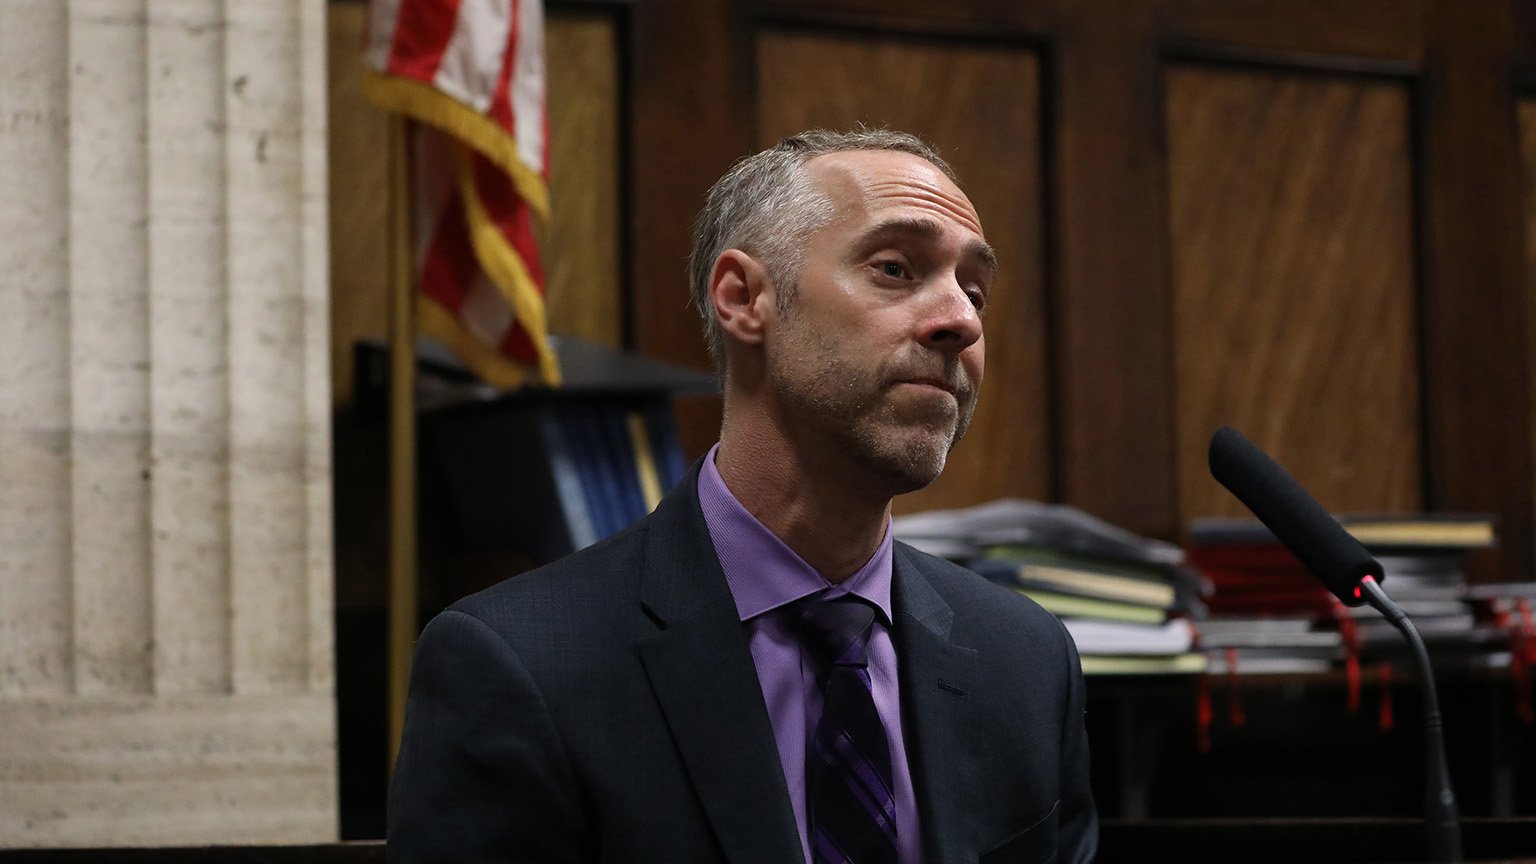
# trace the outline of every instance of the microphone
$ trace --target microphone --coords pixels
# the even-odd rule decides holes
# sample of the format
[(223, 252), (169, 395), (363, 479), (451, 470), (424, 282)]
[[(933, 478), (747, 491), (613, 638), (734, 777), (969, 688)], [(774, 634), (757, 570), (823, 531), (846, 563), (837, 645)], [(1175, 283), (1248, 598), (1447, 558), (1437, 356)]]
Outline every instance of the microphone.
[(1427, 844), (1434, 860), (1451, 864), (1462, 861), (1459, 819), (1446, 763), (1438, 700), (1428, 653), (1412, 622), (1381, 589), (1382, 569), (1365, 548), (1334, 519), (1279, 465), (1242, 434), (1224, 425), (1211, 438), (1208, 455), (1211, 474), (1257, 516), (1296, 557), (1346, 605), (1357, 606), (1368, 603), (1384, 615), (1409, 643), (1417, 662), (1424, 691), (1426, 764), (1425, 785), (1425, 821)]
[(1359, 606), (1367, 602), (1359, 585), (1366, 575), (1382, 581), (1382, 569), (1366, 549), (1335, 520), (1276, 462), (1236, 430), (1224, 426), (1212, 436), (1208, 454), (1210, 470), (1215, 479), (1230, 491), (1347, 606)]

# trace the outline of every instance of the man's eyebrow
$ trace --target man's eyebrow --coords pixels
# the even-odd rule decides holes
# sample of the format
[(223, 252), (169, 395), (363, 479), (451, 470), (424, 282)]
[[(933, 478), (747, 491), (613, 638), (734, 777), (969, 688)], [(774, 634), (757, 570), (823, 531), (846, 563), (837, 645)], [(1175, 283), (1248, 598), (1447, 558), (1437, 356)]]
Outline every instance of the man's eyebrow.
[(989, 276), (995, 277), (998, 269), (997, 257), (994, 248), (983, 240), (970, 244), (969, 252), (980, 261), (982, 265), (988, 272)]
[[(890, 219), (877, 223), (863, 232), (861, 246), (868, 246), (899, 236), (915, 236), (925, 239), (933, 240), (942, 236), (943, 230), (937, 221), (929, 219), (904, 217)], [(977, 240), (967, 244), (966, 253), (978, 260), (983, 267), (989, 271), (989, 275), (995, 275), (997, 270), (997, 256), (992, 246), (983, 240)]]

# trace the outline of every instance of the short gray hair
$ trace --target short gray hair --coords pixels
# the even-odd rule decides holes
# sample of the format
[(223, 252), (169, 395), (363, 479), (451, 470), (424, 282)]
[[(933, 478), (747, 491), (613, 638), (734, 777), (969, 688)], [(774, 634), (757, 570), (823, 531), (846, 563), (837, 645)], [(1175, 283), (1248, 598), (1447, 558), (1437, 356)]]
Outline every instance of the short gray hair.
[(845, 151), (884, 150), (908, 153), (927, 160), (958, 184), (954, 171), (931, 146), (912, 133), (862, 128), (844, 133), (817, 128), (788, 137), (768, 149), (740, 160), (710, 189), (705, 206), (695, 222), (689, 268), (691, 297), (702, 319), (706, 343), (719, 375), (725, 370), (724, 334), (709, 299), (709, 282), (715, 261), (726, 249), (740, 249), (760, 261), (779, 290), (780, 307), (792, 296), (808, 238), (830, 218), (830, 203), (811, 181), (803, 166), (816, 156)]

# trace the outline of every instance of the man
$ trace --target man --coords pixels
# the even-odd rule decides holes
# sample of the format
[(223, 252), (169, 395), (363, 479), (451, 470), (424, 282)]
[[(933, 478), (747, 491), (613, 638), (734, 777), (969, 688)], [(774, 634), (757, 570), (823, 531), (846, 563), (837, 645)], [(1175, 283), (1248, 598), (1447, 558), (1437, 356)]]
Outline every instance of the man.
[(652, 515), (606, 542), (459, 602), (428, 625), (418, 646), (404, 738), (390, 796), (389, 855), (400, 861), (811, 862), (1082, 862), (1095, 853), (1097, 824), (1088, 787), (1082, 680), (1074, 647), (1057, 620), (1020, 596), (890, 539), (890, 500), (934, 481), (970, 418), (983, 370), (982, 311), (996, 268), (974, 209), (942, 159), (915, 137), (878, 130), (839, 134), (816, 129), (738, 163), (712, 190), (696, 231), (691, 285), (722, 380), (724, 409), (720, 442)]

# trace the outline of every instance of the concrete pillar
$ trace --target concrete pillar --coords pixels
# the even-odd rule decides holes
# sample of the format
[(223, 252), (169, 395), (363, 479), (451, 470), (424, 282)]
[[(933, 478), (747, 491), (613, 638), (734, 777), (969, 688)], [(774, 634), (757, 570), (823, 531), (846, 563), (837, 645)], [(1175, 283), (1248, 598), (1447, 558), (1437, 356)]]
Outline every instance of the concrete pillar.
[(0, 847), (325, 841), (337, 833), (332, 614), (323, 0), (3, 0), (0, 5), (0, 306)]

